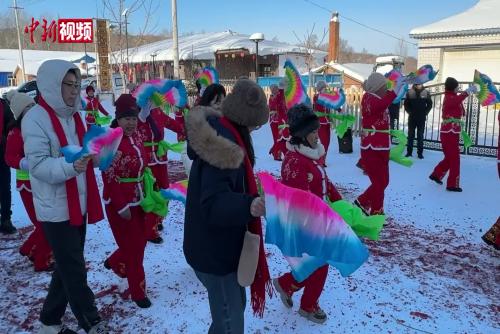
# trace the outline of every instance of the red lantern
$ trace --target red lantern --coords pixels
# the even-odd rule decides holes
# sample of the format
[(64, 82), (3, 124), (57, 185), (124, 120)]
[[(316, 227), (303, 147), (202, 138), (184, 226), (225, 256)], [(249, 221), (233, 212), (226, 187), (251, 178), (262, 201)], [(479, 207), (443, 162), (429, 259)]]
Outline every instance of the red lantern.
[(241, 52), (240, 55), (242, 59), (244, 56), (244, 52)]

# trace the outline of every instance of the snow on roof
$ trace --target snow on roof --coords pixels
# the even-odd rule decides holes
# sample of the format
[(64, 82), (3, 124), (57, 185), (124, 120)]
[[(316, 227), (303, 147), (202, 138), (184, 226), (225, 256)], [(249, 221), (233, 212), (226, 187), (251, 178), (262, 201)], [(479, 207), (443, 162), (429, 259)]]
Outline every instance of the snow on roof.
[(440, 37), (475, 34), (485, 34), (500, 33), (500, 20), (498, 19), (500, 12), (500, 0), (480, 0), (476, 5), (461, 13), (444, 19), (434, 23), (424, 26), (415, 28), (410, 31), (410, 37), (418, 39), (421, 38)]
[(328, 67), (332, 68), (340, 72), (342, 72), (346, 75), (360, 82), (364, 82), (369, 76), (373, 71), (374, 64), (358, 63), (348, 63), (342, 64), (336, 63), (332, 61), (321, 66), (313, 69), (311, 71), (316, 73), (325, 71), (324, 70)]
[[(249, 40), (249, 35), (241, 34), (228, 30), (227, 31), (211, 33), (203, 33), (179, 37), (179, 59), (184, 60), (194, 59), (207, 60), (211, 60), (215, 59), (214, 53), (219, 50), (227, 50), (244, 48), (249, 50), (250, 53), (255, 53), (255, 42)], [(129, 63), (148, 62), (152, 60), (151, 54), (156, 54), (155, 60), (162, 61), (173, 61), (173, 39), (166, 39), (157, 42), (141, 46), (133, 49), (129, 49)], [(305, 49), (299, 46), (267, 40), (259, 42), (259, 55), (267, 55), (293, 53), (305, 53)], [(120, 53), (115, 51), (111, 60), (112, 64), (118, 62), (120, 58)], [(323, 51), (314, 50), (315, 57), (324, 57), (327, 53)], [(121, 51), (125, 54), (125, 50)]]
[[(36, 75), (39, 67), (43, 61), (51, 59), (61, 59), (73, 62), (80, 59), (85, 56), (84, 52), (55, 51), (33, 50), (23, 50), (23, 56), (25, 65), (26, 73), (30, 75)], [(13, 73), (20, 62), (19, 59), (19, 53), (18, 49), (0, 49), (0, 72), (6, 72)], [(96, 58), (95, 52), (87, 52), (87, 55), (91, 57)]]

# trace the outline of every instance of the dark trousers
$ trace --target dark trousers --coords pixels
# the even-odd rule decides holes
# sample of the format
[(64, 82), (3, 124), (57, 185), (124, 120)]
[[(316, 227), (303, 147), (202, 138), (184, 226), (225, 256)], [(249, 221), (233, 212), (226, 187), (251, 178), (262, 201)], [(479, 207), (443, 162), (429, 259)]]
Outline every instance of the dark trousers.
[(4, 158), (4, 150), (0, 147), (0, 211), (0, 218), (2, 222), (10, 220), (12, 212), (11, 209), (11, 172), (9, 166), (6, 165)]
[(208, 295), (212, 319), (212, 323), (207, 334), (244, 334), (244, 312), (246, 304), (246, 294), (245, 289), (238, 284), (236, 272), (223, 276), (219, 276), (195, 271), (197, 277), (208, 291)]
[(407, 153), (412, 155), (415, 136), (415, 130), (417, 130), (417, 154), (423, 154), (423, 139), (425, 127), (425, 119), (421, 120), (417, 119), (417, 120), (409, 116), (408, 125), (408, 134)]
[(43, 222), (42, 226), (48, 241), (52, 248), (55, 261), (55, 270), (52, 275), (48, 293), (41, 312), (40, 319), (42, 323), (49, 326), (61, 324), (61, 319), (65, 312), (68, 303), (80, 326), (88, 333), (91, 327), (100, 321), (97, 308), (96, 308), (94, 295), (87, 283), (87, 272), (84, 257), (84, 247), (86, 231), (86, 224), (77, 227), (70, 225), (68, 221), (64, 222)]

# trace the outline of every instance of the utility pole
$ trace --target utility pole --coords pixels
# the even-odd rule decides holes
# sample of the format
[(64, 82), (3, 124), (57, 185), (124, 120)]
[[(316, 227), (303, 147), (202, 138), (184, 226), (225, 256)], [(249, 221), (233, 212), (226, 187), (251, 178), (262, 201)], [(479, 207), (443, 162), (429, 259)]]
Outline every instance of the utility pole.
[(172, 23), (173, 37), (174, 69), (174, 79), (178, 79), (180, 78), (179, 73), (179, 59), (178, 38), (177, 16), (177, 11), (176, 0), (171, 0), (172, 14)]
[(23, 49), (21, 41), (20, 29), (18, 15), (18, 9), (24, 9), (22, 8), (17, 6), (17, 0), (13, 0), (13, 2), (14, 6), (10, 8), (13, 8), (15, 13), (15, 18), (17, 30), (18, 41), (19, 55), (22, 69), (23, 73), (22, 80), (23, 78), (23, 83), (27, 81), (27, 77), (26, 76), (24, 60), (23, 53)]

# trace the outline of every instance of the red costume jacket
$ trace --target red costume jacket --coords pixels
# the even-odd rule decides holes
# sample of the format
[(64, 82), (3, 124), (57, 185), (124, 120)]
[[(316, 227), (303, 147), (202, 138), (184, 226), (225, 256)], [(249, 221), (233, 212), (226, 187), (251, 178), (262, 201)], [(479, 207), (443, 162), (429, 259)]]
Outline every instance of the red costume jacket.
[(106, 116), (110, 114), (102, 107), (102, 106), (96, 97), (92, 97), (88, 96), (86, 98), (85, 96), (86, 102), (86, 108), (85, 110), (87, 111), (85, 120), (87, 124), (92, 125), (90, 124), (95, 124), (95, 117), (92, 111), (96, 111), (98, 110)]
[[(31, 192), (31, 187), (29, 179), (25, 180), (24, 178), (29, 177), (28, 171), (23, 172), (19, 172), (20, 168), (21, 160), (25, 159), (24, 148), (24, 143), (20, 129), (16, 127), (9, 132), (7, 139), (5, 154), (5, 161), (8, 166), (16, 170), (17, 174), (16, 181), (16, 186), (18, 191), (25, 190)], [(20, 173), (25, 175), (25, 177), (20, 176)]]
[[(392, 91), (388, 91), (382, 98), (372, 93), (364, 93), (361, 103), (362, 123), (363, 129), (370, 129), (388, 131), (390, 128), (390, 118), (388, 110), (389, 106), (396, 97), (396, 94)], [(371, 132), (363, 131), (361, 139), (361, 149), (386, 150), (390, 150), (390, 137), (389, 133)]]
[[(158, 157), (156, 153), (158, 147), (157, 143), (154, 139), (153, 131), (148, 121), (142, 122), (139, 118), (138, 123), (138, 130), (141, 136), (142, 141), (146, 145), (145, 149), (147, 156), (147, 164), (150, 166), (158, 164), (166, 164), (168, 160), (166, 155)], [(179, 134), (179, 139), (184, 140), (185, 138), (184, 126), (167, 115), (159, 108), (151, 109), (151, 113), (150, 115), (158, 128), (160, 141), (164, 139), (164, 129), (166, 128)], [(146, 143), (154, 143), (154, 146), (150, 146)]]
[[(442, 118), (444, 120), (451, 118), (455, 118), (459, 119), (466, 114), (465, 113), (462, 102), (468, 97), (468, 93), (464, 92), (457, 94), (454, 92), (446, 91), (443, 101)], [(461, 132), (461, 128), (460, 124), (456, 123), (447, 123), (441, 125), (440, 133), (457, 133), (457, 134)]]
[(322, 144), (318, 144), (318, 148), (314, 149), (301, 145), (300, 148), (287, 142), (287, 152), (284, 159), (281, 170), (282, 183), (285, 185), (310, 192), (323, 199), (328, 199), (333, 202), (341, 199), (341, 196), (335, 187), (329, 179), (324, 168), (319, 161), (326, 152)]
[(103, 191), (104, 204), (111, 204), (118, 213), (120, 213), (133, 206), (138, 206), (144, 197), (142, 182), (120, 182), (120, 178), (139, 178), (143, 175), (144, 170), (147, 166), (146, 160), (146, 156), (139, 133), (137, 131), (131, 136), (123, 136), (117, 151), (118, 158), (114, 160), (112, 165), (104, 172), (102, 173), (104, 186)]
[[(331, 110), (321, 105), (317, 102), (319, 94), (315, 94), (313, 98), (313, 111), (322, 113), (326, 113), (329, 114)], [(320, 124), (325, 125), (330, 124), (330, 120), (329, 117), (323, 116), (321, 117), (319, 117)]]

